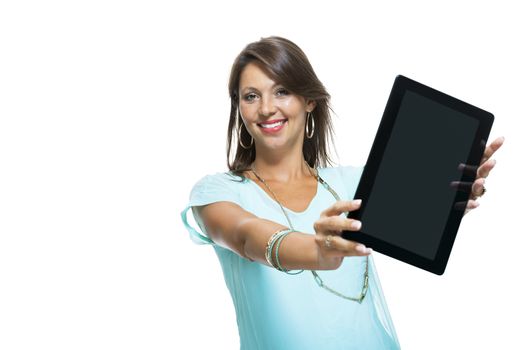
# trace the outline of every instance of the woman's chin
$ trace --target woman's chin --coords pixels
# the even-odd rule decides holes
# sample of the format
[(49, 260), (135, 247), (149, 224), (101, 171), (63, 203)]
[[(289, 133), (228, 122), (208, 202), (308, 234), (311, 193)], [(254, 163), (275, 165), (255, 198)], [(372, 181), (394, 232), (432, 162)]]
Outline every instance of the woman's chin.
[(293, 145), (291, 141), (289, 140), (279, 139), (275, 139), (271, 140), (265, 139), (267, 140), (262, 140), (261, 142), (257, 143), (259, 147), (257, 148), (264, 149), (270, 151), (278, 151), (289, 150), (293, 149)]

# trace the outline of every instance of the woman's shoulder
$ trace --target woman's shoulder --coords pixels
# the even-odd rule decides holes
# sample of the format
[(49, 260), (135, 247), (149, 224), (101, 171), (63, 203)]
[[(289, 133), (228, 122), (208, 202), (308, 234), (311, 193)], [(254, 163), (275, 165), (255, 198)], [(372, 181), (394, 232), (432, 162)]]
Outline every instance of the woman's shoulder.
[(360, 166), (349, 165), (347, 166), (339, 166), (320, 168), (318, 170), (320, 176), (331, 177), (356, 178), (354, 177), (360, 178), (364, 167)]
[(196, 182), (193, 187), (190, 194), (191, 201), (197, 203), (201, 203), (212, 200), (213, 201), (223, 199), (237, 202), (238, 196), (238, 192), (240, 188), (247, 180), (240, 176), (236, 175), (231, 172), (218, 172), (211, 174), (205, 175)]
[(181, 213), (182, 221), (190, 233), (190, 235), (195, 242), (201, 244), (214, 243), (207, 235), (197, 216), (195, 216), (195, 221), (199, 223), (202, 233), (197, 230), (188, 223), (187, 216), (188, 210), (192, 207), (202, 206), (213, 203), (226, 201), (240, 205), (241, 199), (237, 185), (244, 183), (244, 179), (229, 172), (217, 172), (217, 173), (205, 175), (195, 183), (190, 193), (189, 202), (185, 209)]
[(196, 184), (203, 184), (205, 185), (217, 183), (227, 184), (234, 183), (240, 183), (246, 181), (244, 177), (236, 175), (230, 171), (226, 172), (219, 172), (207, 174), (198, 180)]
[(217, 173), (206, 174), (195, 183), (193, 187), (192, 192), (198, 191), (223, 190), (232, 188), (247, 181), (244, 177), (238, 176), (231, 172), (215, 172)]
[(363, 167), (359, 166), (336, 166), (334, 167), (319, 168), (318, 170), (320, 177), (324, 180), (340, 194), (342, 198), (353, 199), (363, 171)]

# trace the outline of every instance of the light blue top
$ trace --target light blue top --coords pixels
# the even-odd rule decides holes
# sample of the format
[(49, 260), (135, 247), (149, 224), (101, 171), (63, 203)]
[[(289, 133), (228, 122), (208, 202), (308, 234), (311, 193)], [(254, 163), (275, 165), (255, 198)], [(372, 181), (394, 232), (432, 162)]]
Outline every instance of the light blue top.
[[(309, 270), (297, 275), (289, 275), (259, 263), (250, 261), (212, 242), (206, 235), (201, 224), (202, 234), (188, 224), (186, 214), (191, 207), (222, 201), (233, 202), (257, 216), (288, 226), (285, 216), (277, 203), (255, 183), (248, 179), (243, 180), (228, 173), (219, 173), (206, 176), (195, 185), (191, 193), (189, 205), (182, 213), (182, 219), (192, 238), (196, 243), (209, 244), (213, 246), (221, 264), (226, 284), (231, 294), (235, 307), (240, 338), (241, 349), (249, 350), (342, 349), (399, 349), (399, 343), (383, 295), (372, 257), (369, 258), (369, 289), (361, 304), (338, 297), (318, 286)], [(325, 284), (342, 293), (354, 297), (358, 296), (362, 288), (366, 257), (346, 258), (339, 270), (318, 272)], [(313, 223), (318, 219), (321, 212), (335, 202), (334, 196), (319, 183), (317, 193), (305, 211), (295, 212), (285, 208), (295, 229), (302, 232), (314, 234)], [(343, 201), (353, 199), (363, 168), (349, 167), (319, 168), (319, 174), (338, 194)]]

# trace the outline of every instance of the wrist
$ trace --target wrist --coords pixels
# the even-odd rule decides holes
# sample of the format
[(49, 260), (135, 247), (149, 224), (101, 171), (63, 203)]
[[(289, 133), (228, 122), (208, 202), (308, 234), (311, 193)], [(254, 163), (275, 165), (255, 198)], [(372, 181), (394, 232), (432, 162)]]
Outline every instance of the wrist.
[(340, 267), (342, 263), (344, 257), (330, 255), (328, 249), (322, 247), (318, 244), (316, 244), (317, 250), (317, 264), (318, 266), (316, 270), (334, 270)]
[(318, 259), (317, 246), (315, 242), (315, 237), (314, 235), (293, 231), (285, 237), (281, 243), (279, 250), (279, 259), (282, 267), (288, 270), (314, 270), (318, 268)]

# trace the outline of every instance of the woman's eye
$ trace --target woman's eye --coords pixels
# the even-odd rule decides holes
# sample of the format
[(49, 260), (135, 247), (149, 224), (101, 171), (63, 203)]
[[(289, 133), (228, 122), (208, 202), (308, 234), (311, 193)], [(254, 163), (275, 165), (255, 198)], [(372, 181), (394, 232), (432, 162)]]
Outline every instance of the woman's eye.
[(257, 96), (253, 93), (249, 93), (249, 94), (244, 95), (244, 100), (245, 100), (249, 102), (253, 101)]
[(278, 89), (276, 92), (277, 96), (283, 96), (288, 95), (288, 91), (286, 89), (282, 88)]

